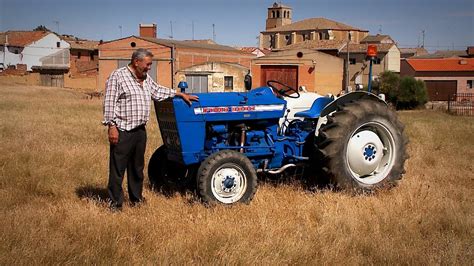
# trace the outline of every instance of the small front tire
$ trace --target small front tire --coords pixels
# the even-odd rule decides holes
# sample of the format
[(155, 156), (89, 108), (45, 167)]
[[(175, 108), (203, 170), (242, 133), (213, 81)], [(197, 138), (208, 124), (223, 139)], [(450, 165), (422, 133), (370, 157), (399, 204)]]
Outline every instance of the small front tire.
[(257, 178), (255, 170), (249, 159), (241, 153), (229, 150), (224, 150), (213, 154), (204, 161), (199, 168), (197, 175), (197, 179), (198, 193), (204, 202), (211, 203), (231, 204), (238, 203), (249, 203), (256, 192), (257, 186)]

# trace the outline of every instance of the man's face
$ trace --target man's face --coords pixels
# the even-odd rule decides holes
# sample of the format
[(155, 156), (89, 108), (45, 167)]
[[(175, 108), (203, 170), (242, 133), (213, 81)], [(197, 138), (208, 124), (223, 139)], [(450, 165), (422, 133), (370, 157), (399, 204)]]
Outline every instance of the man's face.
[(140, 60), (136, 60), (134, 63), (134, 66), (137, 73), (136, 73), (138, 77), (142, 78), (146, 77), (147, 72), (151, 69), (152, 63), (152, 58), (150, 57), (144, 57), (144, 58)]

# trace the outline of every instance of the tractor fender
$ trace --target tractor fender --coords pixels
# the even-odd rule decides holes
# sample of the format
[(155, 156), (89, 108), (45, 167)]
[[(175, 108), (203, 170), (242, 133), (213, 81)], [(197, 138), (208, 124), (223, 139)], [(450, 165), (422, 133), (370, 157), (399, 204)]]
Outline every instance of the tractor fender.
[(383, 95), (378, 96), (372, 93), (363, 91), (354, 91), (356, 92), (351, 92), (339, 97), (335, 100), (328, 104), (321, 112), (320, 117), (322, 117), (326, 116), (331, 113), (338, 110), (338, 106), (339, 106), (352, 101), (362, 99), (370, 99), (387, 104), (384, 100), (382, 100)]

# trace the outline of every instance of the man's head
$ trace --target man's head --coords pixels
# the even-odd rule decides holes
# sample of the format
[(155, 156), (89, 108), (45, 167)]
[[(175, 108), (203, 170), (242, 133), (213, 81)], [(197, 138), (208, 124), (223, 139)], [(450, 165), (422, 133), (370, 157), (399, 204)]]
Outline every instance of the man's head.
[(145, 49), (141, 48), (140, 48), (133, 52), (131, 59), (131, 66), (133, 67), (138, 78), (145, 78), (148, 71), (151, 69), (152, 63), (153, 54), (149, 51)]

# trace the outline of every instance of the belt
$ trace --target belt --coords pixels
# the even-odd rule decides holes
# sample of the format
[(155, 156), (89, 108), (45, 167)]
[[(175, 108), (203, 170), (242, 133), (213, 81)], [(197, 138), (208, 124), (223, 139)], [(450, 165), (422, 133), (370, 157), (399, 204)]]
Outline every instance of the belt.
[(135, 132), (140, 130), (144, 130), (146, 129), (146, 125), (145, 124), (141, 124), (143, 125), (140, 125), (130, 130), (121, 130), (120, 128), (120, 131), (129, 132)]

